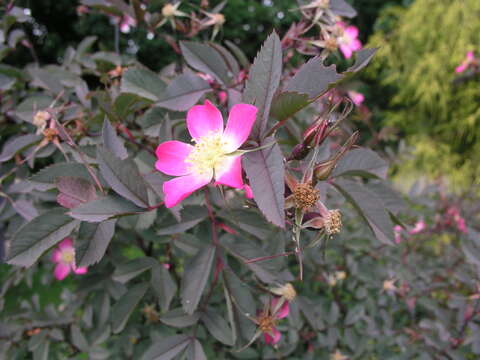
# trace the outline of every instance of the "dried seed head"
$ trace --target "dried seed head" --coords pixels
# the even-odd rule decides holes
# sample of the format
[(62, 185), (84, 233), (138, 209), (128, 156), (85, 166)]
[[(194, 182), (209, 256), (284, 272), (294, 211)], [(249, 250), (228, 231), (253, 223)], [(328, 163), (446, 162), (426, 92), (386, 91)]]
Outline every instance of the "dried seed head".
[(338, 48), (338, 44), (337, 40), (334, 37), (330, 37), (325, 40), (325, 48), (330, 51), (334, 51)]
[(262, 314), (261, 316), (257, 318), (258, 326), (261, 331), (267, 333), (271, 333), (275, 327), (276, 325), (276, 320), (273, 316), (266, 314)]
[(43, 131), (44, 138), (45, 137), (48, 141), (52, 141), (58, 136), (58, 132), (56, 129), (50, 128), (48, 128)]
[(327, 234), (330, 235), (335, 234), (340, 232), (342, 226), (341, 215), (340, 211), (338, 209), (334, 210), (328, 210), (328, 213), (324, 220), (324, 227)]
[(153, 305), (145, 305), (142, 311), (148, 323), (155, 323), (159, 322), (159, 315), (155, 308), (155, 305), (151, 304)]
[(307, 210), (312, 207), (316, 203), (319, 198), (319, 191), (315, 189), (308, 183), (299, 183), (293, 191), (293, 195), (295, 203), (295, 207), (303, 210)]
[(294, 300), (297, 294), (295, 289), (292, 284), (288, 283), (284, 285), (276, 288), (272, 288), (271, 291), (274, 294), (279, 296), (283, 296), (286, 300), (290, 302)]

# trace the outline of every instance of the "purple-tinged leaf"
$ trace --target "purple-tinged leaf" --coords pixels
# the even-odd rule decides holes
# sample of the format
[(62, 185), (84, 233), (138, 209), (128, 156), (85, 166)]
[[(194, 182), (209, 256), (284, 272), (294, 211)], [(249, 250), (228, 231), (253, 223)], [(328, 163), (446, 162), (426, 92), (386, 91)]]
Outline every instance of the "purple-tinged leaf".
[(69, 209), (72, 209), (80, 205), (96, 199), (97, 197), (95, 188), (93, 184), (86, 180), (78, 177), (68, 176), (61, 176), (56, 179), (57, 185), (59, 192), (57, 198), (57, 202), (62, 206)]
[(188, 360), (207, 360), (207, 358), (205, 353), (201, 344), (197, 339), (193, 339), (190, 343), (186, 351), (187, 357)]
[(170, 360), (180, 353), (190, 344), (191, 340), (190, 336), (185, 335), (174, 335), (169, 337), (163, 338), (159, 341), (155, 342), (142, 356), (141, 360)]
[(201, 319), (205, 326), (212, 336), (222, 343), (228, 346), (234, 345), (234, 342), (232, 330), (225, 319), (221, 317), (218, 313), (213, 311), (210, 309), (203, 313)]
[(218, 51), (209, 45), (190, 41), (181, 41), (180, 45), (183, 57), (189, 66), (197, 70), (210, 75), (216, 79), (222, 84), (227, 85), (231, 80), (227, 64)]
[(230, 73), (235, 77), (239, 74), (240, 70), (239, 64), (235, 58), (227, 49), (220, 45), (212, 42), (208, 45), (212, 47), (222, 56), (224, 60)]
[(200, 318), (200, 313), (196, 312), (190, 315), (185, 313), (182, 308), (178, 308), (170, 311), (162, 315), (160, 319), (161, 322), (167, 325), (178, 328), (182, 328), (191, 326), (197, 323)]
[(110, 218), (141, 213), (145, 211), (145, 209), (138, 207), (132, 203), (118, 196), (108, 195), (78, 206), (70, 211), (69, 215), (76, 219), (91, 222), (101, 222)]
[(203, 249), (186, 264), (181, 288), (182, 306), (186, 313), (193, 314), (197, 307), (208, 280), (212, 267), (215, 256), (216, 250), (214, 246), (209, 245)]
[(166, 86), (156, 73), (144, 68), (129, 68), (123, 75), (121, 85), (121, 93), (131, 93), (149, 100), (154, 101), (158, 101), (158, 95), (162, 93)]
[(121, 160), (111, 152), (104, 148), (97, 148), (97, 156), (102, 176), (115, 192), (133, 202), (137, 205), (144, 208), (148, 207), (148, 197), (146, 184), (135, 163), (131, 159)]
[(30, 134), (22, 135), (15, 137), (10, 138), (5, 144), (0, 155), (0, 162), (4, 162), (10, 160), (17, 153), (31, 146), (40, 141), (42, 137), (38, 135)]
[(28, 221), (30, 221), (34, 218), (38, 216), (38, 212), (36, 208), (34, 207), (32, 202), (22, 199), (19, 200), (15, 201), (12, 204), (12, 205), (16, 212)]
[(336, 15), (341, 17), (352, 18), (356, 16), (357, 16), (357, 12), (347, 1), (343, 0), (330, 0), (330, 10)]
[(370, 177), (374, 176), (386, 179), (388, 168), (388, 163), (384, 160), (375, 152), (366, 148), (356, 148), (346, 153), (338, 162), (331, 176), (333, 177), (344, 176), (361, 176)]
[(80, 226), (79, 232), (75, 244), (75, 249), (76, 263), (78, 267), (86, 267), (99, 262), (103, 257), (114, 234), (116, 220), (112, 219), (99, 223), (91, 223), (83, 222)]
[(310, 99), (315, 99), (324, 94), (329, 89), (331, 84), (335, 83), (342, 79), (342, 75), (338, 74), (335, 65), (331, 65), (327, 67), (323, 65), (324, 60), (320, 57), (314, 57), (302, 66), (288, 83), (285, 89), (286, 92), (295, 92), (308, 95)]
[(128, 154), (126, 149), (123, 143), (117, 135), (116, 131), (111, 125), (106, 117), (103, 124), (102, 132), (102, 136), (103, 142), (104, 147), (110, 151), (118, 157), (123, 160), (127, 158)]
[(125, 283), (153, 267), (159, 263), (156, 260), (150, 257), (141, 257), (129, 261), (125, 263), (117, 265), (116, 269), (112, 276), (113, 280), (117, 281), (121, 283)]
[(162, 312), (168, 311), (171, 302), (177, 291), (177, 285), (170, 274), (170, 272), (162, 265), (157, 265), (152, 269), (151, 274), (151, 285), (156, 295), (159, 300), (159, 304)]
[(149, 286), (145, 283), (141, 283), (136, 285), (129, 289), (127, 293), (121, 297), (117, 303), (113, 306), (111, 315), (112, 317), (112, 329), (113, 333), (118, 334), (124, 329), (127, 322), (131, 314), (135, 308), (142, 299), (146, 292)]
[(386, 210), (382, 201), (377, 195), (361, 184), (352, 180), (342, 179), (336, 179), (332, 184), (336, 187), (343, 196), (350, 202), (360, 215), (364, 219), (379, 241), (384, 244), (393, 244), (394, 238), (392, 222)]
[(198, 224), (204, 220), (208, 217), (208, 213), (205, 207), (197, 206), (189, 206), (184, 208), (182, 212), (181, 220), (177, 223), (173, 222), (163, 223), (161, 228), (157, 232), (158, 235), (170, 235), (175, 234), (182, 233)]
[(364, 48), (355, 53), (355, 63), (342, 74), (348, 74), (357, 72), (361, 70), (368, 65), (371, 60), (375, 54), (377, 52), (378, 48)]
[[(285, 215), (284, 210), (285, 206), (284, 199), (284, 167), (283, 156), (279, 146), (275, 145), (254, 152), (248, 153), (243, 156), (243, 164), (253, 192), (254, 198), (259, 208), (265, 216), (267, 220), (278, 226), (283, 228), (285, 225)], [(262, 145), (272, 143), (274, 138), (268, 138), (263, 141)]]
[(251, 139), (260, 140), (267, 127), (270, 111), (271, 103), (275, 93), (279, 85), (282, 72), (282, 56), (281, 43), (277, 34), (273, 32), (264, 43), (258, 53), (250, 70), (243, 97), (244, 102), (255, 105), (258, 109), (257, 118), (250, 135)]
[(198, 101), (206, 92), (211, 90), (209, 83), (198, 76), (191, 73), (186, 73), (178, 76), (172, 80), (163, 93), (159, 96), (159, 100), (156, 104), (156, 106), (167, 108), (167, 109), (177, 111), (186, 111), (198, 102)]
[(31, 221), (20, 228), (11, 241), (11, 243), (6, 260), (9, 264), (29, 267), (34, 264), (41, 255), (47, 250), (65, 238), (78, 226), (79, 222), (66, 215), (65, 209), (57, 208), (46, 212), (38, 216)]
[(36, 173), (29, 179), (32, 183), (49, 184), (55, 184), (56, 179), (67, 174), (72, 176), (79, 177), (85, 180), (92, 180), (91, 176), (84, 165), (79, 163), (75, 163), (57, 163), (46, 167)]

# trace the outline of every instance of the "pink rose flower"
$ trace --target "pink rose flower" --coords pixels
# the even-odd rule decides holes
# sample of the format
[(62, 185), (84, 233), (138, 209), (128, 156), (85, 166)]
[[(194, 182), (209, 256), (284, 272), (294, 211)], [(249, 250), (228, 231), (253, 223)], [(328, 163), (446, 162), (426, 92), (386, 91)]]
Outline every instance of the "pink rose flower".
[(57, 280), (63, 280), (72, 271), (76, 274), (83, 274), (87, 273), (87, 267), (81, 267), (77, 268), (75, 264), (75, 250), (73, 246), (72, 238), (67, 237), (63, 241), (59, 243), (57, 247), (53, 252), (52, 256), (52, 260), (56, 265), (54, 271), (54, 275)]
[(352, 57), (353, 52), (360, 50), (363, 46), (358, 38), (359, 31), (358, 28), (352, 25), (348, 26), (343, 22), (337, 22), (336, 25), (341, 35), (337, 39), (340, 50), (347, 59)]
[(475, 59), (474, 54), (472, 51), (468, 51), (466, 57), (460, 65), (456, 67), (455, 72), (457, 73), (461, 73), (465, 71), (470, 65), (474, 63)]
[(420, 233), (426, 229), (427, 227), (426, 223), (422, 220), (418, 220), (414, 227), (414, 228), (409, 231), (409, 234), (412, 235)]
[(361, 105), (364, 102), (365, 96), (361, 93), (351, 90), (352, 91), (348, 91), (347, 93), (349, 97), (352, 101), (357, 107)]
[(122, 18), (120, 19), (119, 24), (120, 31), (123, 33), (129, 33), (131, 28), (136, 26), (136, 20), (129, 15), (128, 14), (124, 14)]
[(220, 184), (239, 189), (244, 187), (242, 176), (241, 155), (234, 154), (236, 150), (247, 140), (256, 118), (257, 109), (254, 105), (242, 104), (236, 104), (231, 109), (225, 130), (221, 112), (211, 103), (207, 100), (204, 105), (196, 105), (188, 111), (186, 120), (188, 130), (195, 144), (191, 145), (178, 141), (168, 141), (159, 145), (156, 150), (157, 159), (156, 169), (168, 175), (178, 177), (164, 183), (163, 187), (165, 206), (169, 208), (175, 206), (195, 191), (208, 184), (215, 178), (215, 184)]
[(395, 243), (398, 244), (402, 241), (401, 233), (402, 231), (402, 227), (399, 225), (397, 225), (393, 227), (395, 238)]
[[(284, 318), (288, 316), (289, 312), (289, 301), (284, 301), (280, 308), (277, 312), (274, 313), (273, 318), (273, 323), (269, 331), (264, 331), (263, 336), (264, 334), (264, 340), (267, 345), (274, 345), (279, 342), (281, 338), (281, 334), (274, 325), (276, 321)], [(275, 309), (277, 305), (280, 298), (274, 298), (271, 302), (271, 309)]]

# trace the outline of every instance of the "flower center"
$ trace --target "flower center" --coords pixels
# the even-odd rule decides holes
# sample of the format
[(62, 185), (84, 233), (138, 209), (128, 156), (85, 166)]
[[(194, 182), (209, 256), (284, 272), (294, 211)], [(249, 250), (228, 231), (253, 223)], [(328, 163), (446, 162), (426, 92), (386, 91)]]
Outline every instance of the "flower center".
[(211, 176), (213, 170), (221, 168), (225, 161), (226, 157), (226, 153), (225, 149), (227, 144), (223, 138), (221, 133), (214, 133), (202, 137), (197, 141), (193, 149), (185, 160), (188, 165), (189, 170), (195, 174), (201, 176)]
[(327, 215), (324, 221), (324, 225), (326, 233), (329, 235), (339, 233), (342, 227), (341, 214), (339, 210), (329, 210)]
[(75, 257), (75, 253), (73, 249), (69, 249), (67, 250), (63, 250), (61, 254), (61, 261), (67, 264), (70, 264), (74, 262)]
[(318, 190), (314, 189), (310, 184), (306, 183), (300, 183), (294, 188), (293, 195), (296, 207), (303, 210), (306, 210), (310, 208), (315, 204), (319, 197)]
[(261, 315), (258, 319), (258, 323), (259, 329), (263, 332), (267, 333), (271, 333), (274, 328), (275, 328), (276, 322), (276, 321), (274, 317), (269, 315)]

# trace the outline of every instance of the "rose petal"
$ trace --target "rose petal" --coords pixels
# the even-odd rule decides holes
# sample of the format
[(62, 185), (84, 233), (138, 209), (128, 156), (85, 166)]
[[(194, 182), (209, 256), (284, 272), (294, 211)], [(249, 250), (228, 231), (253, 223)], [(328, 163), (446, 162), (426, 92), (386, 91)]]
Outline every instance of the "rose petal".
[[(275, 314), (275, 316), (277, 319), (281, 319), (287, 317), (289, 313), (289, 305), (288, 301), (284, 300), (283, 304), (281, 306), (277, 311)], [(271, 300), (271, 308), (274, 309), (275, 309), (278, 303), (279, 300), (281, 299), (276, 297)]]
[(456, 67), (455, 72), (457, 73), (461, 73), (465, 71), (468, 65), (466, 63), (462, 63), (462, 64)]
[(73, 270), (75, 274), (80, 274), (78, 275), (86, 274), (88, 271), (87, 267), (74, 267)]
[(197, 105), (193, 107), (188, 111), (187, 116), (187, 127), (190, 134), (194, 139), (198, 141), (202, 137), (214, 133), (223, 132), (223, 120), (222, 116), (220, 112), (212, 103), (207, 100), (204, 105)]
[(354, 51), (358, 51), (358, 50), (362, 49), (362, 42), (361, 44), (360, 40), (356, 39), (355, 40), (354, 39), (350, 45), (350, 49)]
[(357, 38), (359, 33), (359, 31), (357, 27), (353, 26), (348, 26), (344, 31), (344, 32), (348, 37), (352, 39), (352, 40)]
[(63, 250), (73, 248), (73, 242), (71, 238), (67, 237), (58, 244), (58, 248), (61, 250)]
[(54, 271), (54, 275), (57, 280), (63, 280), (70, 272), (70, 266), (67, 264), (62, 263), (58, 263), (55, 267)]
[(167, 208), (170, 208), (176, 205), (191, 194), (196, 190), (202, 187), (210, 182), (212, 178), (213, 174), (209, 175), (202, 178), (194, 175), (182, 176), (168, 181), (163, 184), (163, 191), (165, 195), (164, 201)]
[(168, 175), (177, 176), (181, 176), (189, 174), (188, 164), (184, 162), (194, 147), (190, 145), (179, 141), (168, 141), (159, 145), (156, 150), (157, 161), (155, 165), (156, 169)]
[(243, 188), (242, 170), (241, 163), (241, 155), (237, 156), (231, 156), (226, 158), (222, 164), (221, 168), (215, 168), (216, 184), (220, 184), (240, 189)]
[[(274, 345), (279, 342), (279, 341), (281, 337), (281, 333), (275, 328), (273, 328), (271, 332), (272, 334), (271, 336), (269, 333), (264, 333), (264, 339), (266, 344), (269, 344)], [(272, 336), (273, 335), (273, 338)]]
[(341, 44), (339, 47), (345, 58), (349, 59), (350, 58), (351, 58), (353, 52), (352, 51), (348, 45)]
[(61, 251), (58, 249), (54, 249), (53, 251), (51, 260), (54, 262), (60, 262), (61, 256)]
[(227, 141), (227, 145), (226, 152), (232, 152), (238, 149), (247, 139), (251, 131), (253, 125), (256, 119), (256, 115), (258, 110), (255, 106), (247, 104), (236, 104), (231, 108), (223, 138)]
[(253, 196), (253, 192), (250, 186), (246, 184), (244, 186), (245, 196), (247, 199), (251, 199), (255, 196)]

